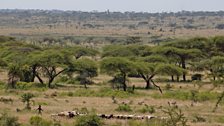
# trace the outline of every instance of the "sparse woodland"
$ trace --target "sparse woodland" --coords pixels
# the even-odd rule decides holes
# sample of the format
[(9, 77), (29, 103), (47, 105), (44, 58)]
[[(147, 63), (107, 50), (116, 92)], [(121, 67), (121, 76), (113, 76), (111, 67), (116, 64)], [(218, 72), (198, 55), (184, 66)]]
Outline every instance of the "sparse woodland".
[[(185, 126), (189, 125), (198, 126), (211, 126), (224, 124), (224, 85), (224, 53), (223, 18), (224, 12), (192, 12), (164, 13), (158, 14), (127, 12), (123, 13), (117, 12), (91, 12), (28, 10), (0, 10), (0, 108), (0, 126)], [(113, 118), (107, 119), (98, 117), (97, 114), (114, 115), (133, 115), (154, 116), (157, 118), (149, 119), (117, 119)], [(78, 116), (73, 118), (65, 117), (51, 117), (52, 114), (59, 113), (66, 111), (76, 111), (80, 113), (85, 113), (85, 116)], [(42, 107), (41, 109), (38, 115), (38, 106)]]

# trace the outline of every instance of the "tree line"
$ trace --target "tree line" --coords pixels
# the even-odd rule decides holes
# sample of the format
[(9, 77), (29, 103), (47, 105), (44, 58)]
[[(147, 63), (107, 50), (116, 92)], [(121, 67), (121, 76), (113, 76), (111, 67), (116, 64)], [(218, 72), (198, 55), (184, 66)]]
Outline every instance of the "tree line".
[(8, 72), (8, 87), (15, 88), (18, 82), (33, 82), (38, 79), (40, 85), (45, 85), (50, 88), (51, 88), (54, 83), (55, 79), (64, 76), (72, 80), (76, 74), (76, 79), (87, 88), (87, 84), (92, 83), (91, 79), (101, 74), (106, 74), (114, 78), (109, 82), (113, 84), (112, 87), (116, 89), (121, 89), (127, 92), (128, 84), (128, 78), (133, 77), (142, 78), (145, 82), (145, 88), (149, 90), (153, 86), (158, 88), (162, 94), (161, 88), (155, 83), (154, 78), (163, 75), (170, 76), (170, 81), (189, 81), (187, 75), (191, 72), (196, 72), (196, 80), (201, 80), (202, 76), (205, 78), (210, 78), (211, 81), (219, 81), (223, 82), (224, 78), (224, 37), (220, 36), (209, 38), (198, 37), (187, 39), (181, 39), (170, 42), (163, 43), (157, 46), (142, 45), (138, 43), (128, 43), (124, 45), (108, 45), (99, 50), (87, 47), (77, 46), (59, 46), (43, 47), (22, 42), (17, 41), (14, 37), (10, 37), (0, 36), (0, 63), (1, 69)]

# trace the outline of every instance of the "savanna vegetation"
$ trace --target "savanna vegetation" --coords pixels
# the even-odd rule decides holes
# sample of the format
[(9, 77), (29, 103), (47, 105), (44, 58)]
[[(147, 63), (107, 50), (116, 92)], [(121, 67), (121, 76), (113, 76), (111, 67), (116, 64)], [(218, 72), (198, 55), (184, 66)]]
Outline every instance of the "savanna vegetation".
[[(162, 42), (158, 45), (141, 44), (141, 38), (137, 37), (128, 37), (124, 43), (110, 45), (106, 45), (102, 47), (69, 45), (65, 44), (44, 46), (40, 44), (31, 44), (17, 39), (13, 37), (0, 36), (0, 66), (1, 71), (0, 78), (0, 110), (1, 114), (0, 119), (1, 126), (17, 126), (21, 125), (44, 126), (58, 126), (63, 125), (68, 126), (72, 125), (79, 126), (124, 125), (133, 126), (156, 125), (175, 126), (198, 125), (222, 125), (223, 121), (223, 104), (224, 92), (223, 88), (224, 78), (224, 36), (219, 36), (206, 38), (202, 37), (198, 37), (187, 39), (177, 39), (167, 42)], [(159, 118), (151, 120), (103, 120), (95, 115), (96, 113), (117, 114), (133, 114), (154, 115)], [(50, 114), (57, 113), (63, 111), (71, 111), (74, 110), (84, 111), (89, 115), (72, 119), (57, 118), (52, 120)], [(43, 105), (43, 114), (36, 117), (36, 109), (38, 105)]]

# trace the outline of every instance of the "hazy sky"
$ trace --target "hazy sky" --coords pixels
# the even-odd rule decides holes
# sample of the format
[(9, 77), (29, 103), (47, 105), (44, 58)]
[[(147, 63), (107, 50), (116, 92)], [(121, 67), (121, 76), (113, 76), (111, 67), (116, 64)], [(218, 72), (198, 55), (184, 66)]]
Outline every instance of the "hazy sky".
[(161, 12), (165, 11), (170, 12), (170, 11), (174, 12), (183, 10), (194, 11), (215, 11), (224, 10), (224, 0), (0, 0), (0, 9), (45, 9), (49, 10), (51, 9), (68, 10), (72, 10), (91, 11), (95, 10), (100, 11), (104, 11), (108, 9), (112, 11), (134, 11), (155, 12)]

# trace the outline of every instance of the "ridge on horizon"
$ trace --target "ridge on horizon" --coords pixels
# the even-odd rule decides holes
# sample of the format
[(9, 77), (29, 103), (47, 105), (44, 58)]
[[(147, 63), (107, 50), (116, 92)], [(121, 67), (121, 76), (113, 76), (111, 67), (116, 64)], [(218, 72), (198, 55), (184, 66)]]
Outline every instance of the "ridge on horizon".
[(104, 11), (94, 10), (90, 11), (76, 10), (71, 10), (55, 9), (20, 9), (14, 8), (16, 9), (6, 8), (0, 8), (0, 11), (48, 11), (55, 12), (53, 11), (57, 12), (55, 11), (64, 12), (80, 12), (95, 13), (102, 13), (106, 12), (115, 13), (139, 13), (154, 14), (161, 14), (168, 13), (166, 14), (175, 13), (215, 13), (224, 12), (224, 10), (210, 11), (197, 11), (185, 10), (175, 11), (171, 11), (155, 12), (139, 11), (111, 11), (108, 9)]

